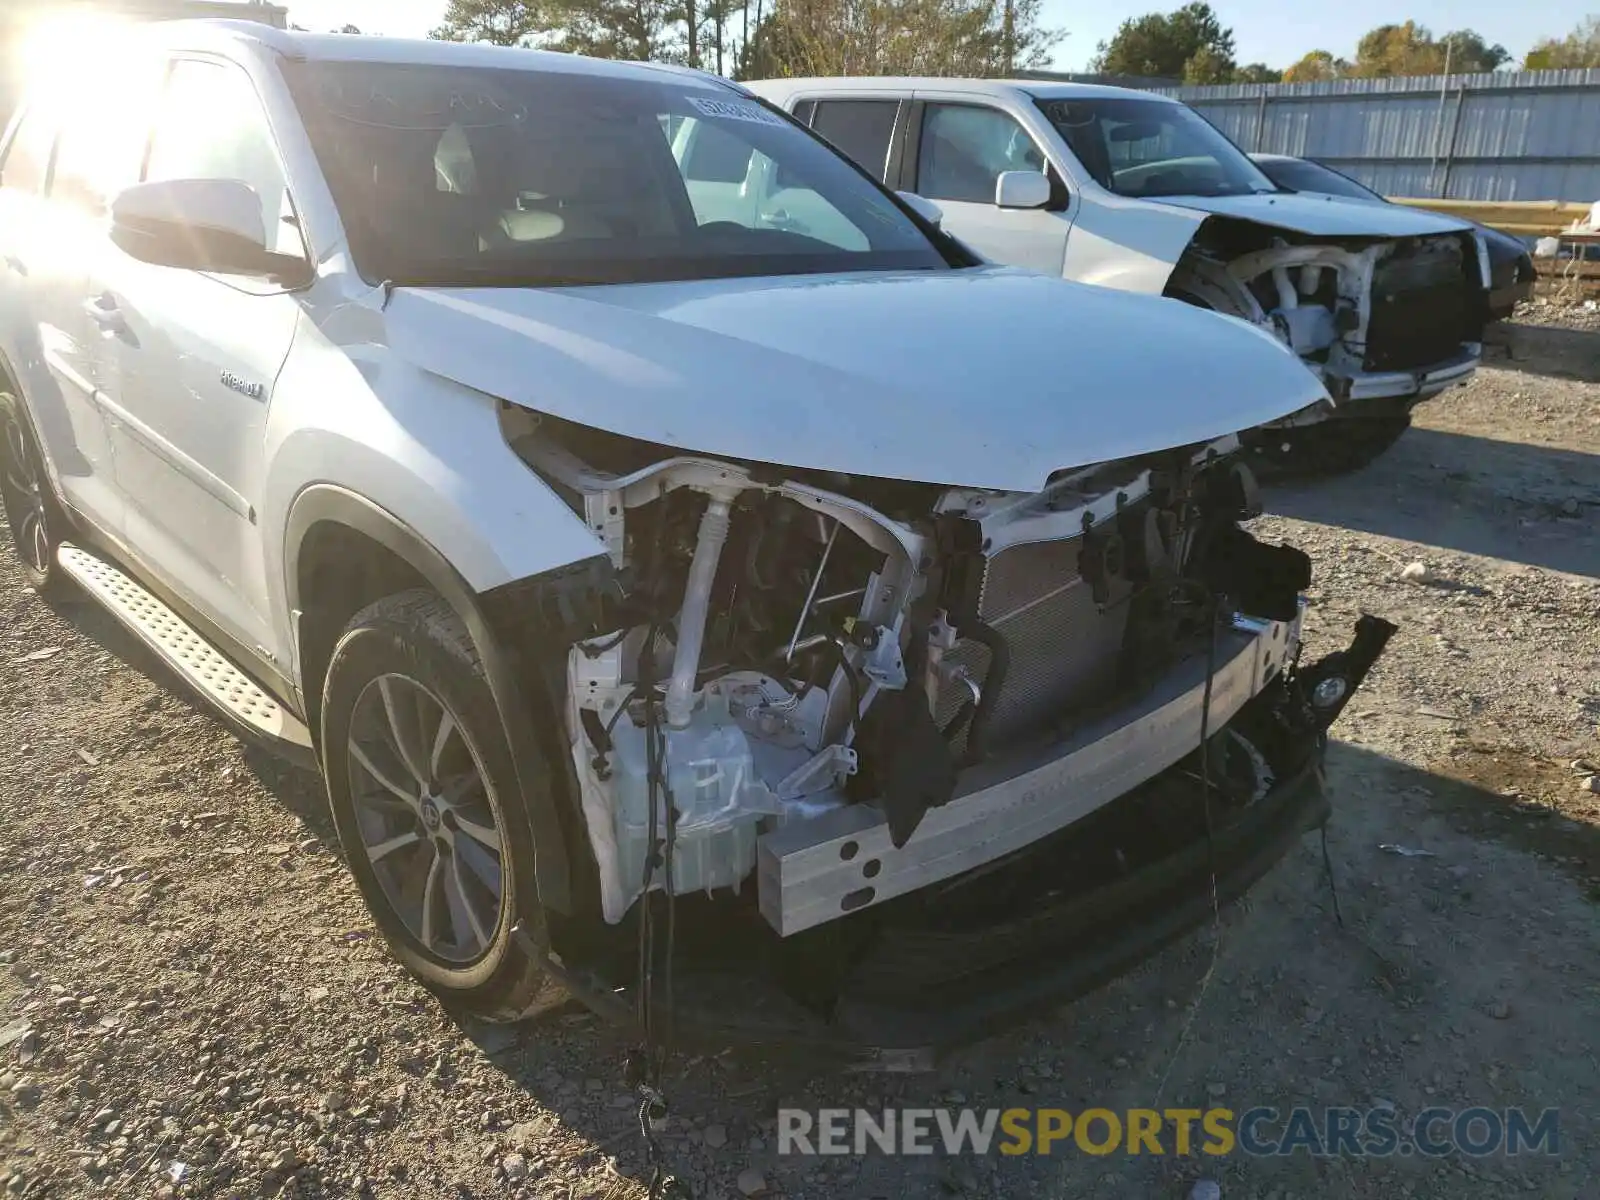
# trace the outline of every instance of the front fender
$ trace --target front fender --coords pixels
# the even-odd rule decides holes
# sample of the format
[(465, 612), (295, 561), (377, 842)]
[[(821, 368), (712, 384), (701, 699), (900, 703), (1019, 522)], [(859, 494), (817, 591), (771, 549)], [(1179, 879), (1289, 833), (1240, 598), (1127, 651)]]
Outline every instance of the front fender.
[(603, 544), (576, 513), (513, 452), (502, 433), (497, 399), (413, 367), (375, 341), (336, 346), (308, 316), (302, 316), (292, 352), (274, 391), (266, 434), (265, 477), (259, 506), (276, 635), (290, 662), (293, 654), (288, 531), (291, 511), (310, 487), (327, 483), (368, 501), (440, 552), (473, 595), (603, 554)]
[(298, 607), (299, 553), (308, 533), (320, 523), (335, 522), (365, 534), (411, 565), (460, 614), (477, 649), (500, 712), (534, 833), (538, 895), (546, 909), (571, 911), (571, 869), (548, 764), (509, 646), (501, 644), (485, 610), (485, 594), (604, 555), (604, 545), (573, 510), (510, 449), (502, 433), (496, 399), (413, 368), (377, 344), (334, 346), (309, 318), (303, 318), (294, 349), (274, 391), (266, 437), (266, 467), (260, 514), (276, 634), (297, 685), (304, 687), (294, 615)]

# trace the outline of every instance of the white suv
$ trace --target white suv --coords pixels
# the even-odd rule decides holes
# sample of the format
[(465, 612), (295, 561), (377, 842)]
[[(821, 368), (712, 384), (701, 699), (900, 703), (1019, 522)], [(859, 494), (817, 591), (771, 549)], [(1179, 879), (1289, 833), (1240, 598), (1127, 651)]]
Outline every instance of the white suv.
[[(398, 957), (443, 995), (493, 1017), (519, 1017), (570, 991), (609, 1011), (640, 991), (638, 930), (676, 895), (681, 1004), (742, 1027), (779, 1013), (829, 1042), (919, 1043), (998, 1018), (999, 1007), (1083, 986), (1209, 912), (1213, 864), (1224, 890), (1242, 888), (1327, 810), (1316, 781), (1322, 735), (1383, 641), (1373, 624), (1344, 658), (1295, 667), (1304, 554), (1249, 538), (1250, 480), (1230, 459), (1238, 431), (1326, 402), (1323, 388), (1271, 337), (1213, 314), (981, 264), (805, 129), (718, 80), (674, 69), (483, 47), (290, 33), (205, 22), (158, 28), (85, 77), (29, 99), (0, 157), (0, 408), (4, 506), (29, 577), (45, 593), (76, 585), (107, 606), (235, 722), (316, 758), (354, 875)], [(758, 170), (771, 206), (752, 206), (728, 182)], [(967, 947), (898, 958), (944, 932)], [(738, 988), (695, 990), (734, 972)]]
[(847, 152), (878, 179), (937, 203), (946, 229), (987, 258), (1082, 282), (1175, 298), (1242, 318), (1273, 332), (1327, 384), (1335, 404), (1312, 427), (1288, 422), (1253, 439), (1260, 452), (1304, 466), (1351, 466), (1378, 454), (1405, 430), (1415, 404), (1471, 377), (1478, 362), (1487, 307), (1489, 261), (1481, 233), (1465, 222), (1413, 209), (1355, 204), (1325, 195), (1304, 195), (1279, 188), (1238, 148), (1196, 112), (1174, 99), (1127, 89), (1055, 82), (895, 78), (765, 80), (748, 86)]

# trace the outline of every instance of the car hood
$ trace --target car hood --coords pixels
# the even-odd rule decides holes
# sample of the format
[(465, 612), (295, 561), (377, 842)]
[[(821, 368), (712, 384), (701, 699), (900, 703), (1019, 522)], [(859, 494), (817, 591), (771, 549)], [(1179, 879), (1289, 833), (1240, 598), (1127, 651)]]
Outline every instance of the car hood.
[(1002, 267), (932, 272), (891, 272), (570, 288), (396, 289), (385, 315), (387, 344), (419, 367), (526, 408), (633, 438), (722, 457), (948, 485), (1023, 491), (1039, 490), (1056, 470), (1214, 439), (1284, 416), (1327, 397), (1322, 386), (1289, 351), (1251, 325), (1171, 301), (1092, 288)]
[(1271, 193), (1212, 197), (1194, 196), (1167, 196), (1152, 199), (1159, 203), (1258, 223), (1313, 236), (1359, 236), (1402, 237), (1468, 231), (1470, 224), (1441, 214), (1400, 205), (1361, 201), (1310, 193)]

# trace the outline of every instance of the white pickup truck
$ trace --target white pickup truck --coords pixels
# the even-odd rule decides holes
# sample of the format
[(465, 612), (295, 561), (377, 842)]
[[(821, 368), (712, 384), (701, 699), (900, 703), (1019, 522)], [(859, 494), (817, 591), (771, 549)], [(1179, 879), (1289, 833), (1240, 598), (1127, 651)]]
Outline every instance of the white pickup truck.
[[(1406, 429), (1415, 404), (1472, 377), (1488, 312), (1490, 262), (1482, 233), (1467, 223), (1434, 213), (1281, 189), (1237, 147), (1193, 110), (1173, 99), (1134, 90), (1060, 82), (898, 78), (804, 78), (755, 82), (748, 87), (832, 142), (877, 179), (936, 204), (946, 230), (991, 260), (1106, 287), (1163, 295), (1245, 319), (1278, 336), (1326, 384), (1335, 403), (1325, 412), (1276, 424), (1251, 436), (1251, 448), (1264, 463), (1334, 469), (1362, 464), (1388, 447)], [(775, 210), (784, 197), (759, 195), (760, 180), (748, 189)], [(1151, 344), (1146, 337), (1122, 352), (1140, 354)], [(810, 219), (796, 208), (790, 222)]]

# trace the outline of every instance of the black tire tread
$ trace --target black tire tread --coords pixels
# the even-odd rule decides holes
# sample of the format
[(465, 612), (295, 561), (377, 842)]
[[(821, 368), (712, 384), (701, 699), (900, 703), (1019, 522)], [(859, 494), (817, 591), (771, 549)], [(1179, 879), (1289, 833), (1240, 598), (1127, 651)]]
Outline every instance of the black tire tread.
[[(323, 744), (326, 752), (330, 715), (331, 684), (341, 661), (341, 651), (353, 636), (376, 628), (396, 631), (408, 647), (427, 644), (455, 661), (483, 691), (483, 703), (494, 704), (482, 658), (462, 618), (440, 594), (420, 588), (383, 597), (357, 612), (334, 647), (324, 685)], [(514, 1022), (552, 1006), (550, 977), (512, 940), (490, 982), (469, 992), (448, 991), (422, 980), (449, 1001), (470, 1010), (479, 1019), (494, 1022)], [(513, 778), (494, 780), (507, 821), (527, 819)], [(515, 877), (512, 886), (523, 919), (542, 917), (532, 896), (532, 873)], [(503, 739), (503, 728), (473, 729), (474, 737)], [(509, 749), (493, 757), (509, 762)], [(458, 721), (468, 721), (468, 714), (456, 713)]]
[[(13, 416), (19, 423), (35, 461), (32, 465), (42, 484), (46, 524), (52, 548), (59, 546), (68, 527), (65, 511), (57, 501), (38, 447), (38, 441), (25, 402), (13, 392), (0, 389), (0, 421)], [(18, 564), (29, 584), (40, 597), (48, 601), (65, 599), (74, 593), (75, 587), (69, 575), (53, 558), (42, 574), (34, 569), (23, 557), (16, 540), (16, 529), (9, 506), (5, 505), (5, 516)]]

